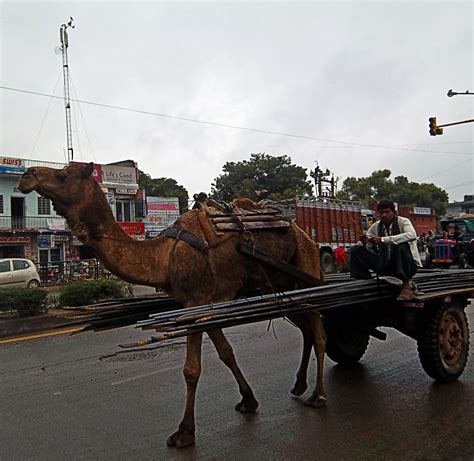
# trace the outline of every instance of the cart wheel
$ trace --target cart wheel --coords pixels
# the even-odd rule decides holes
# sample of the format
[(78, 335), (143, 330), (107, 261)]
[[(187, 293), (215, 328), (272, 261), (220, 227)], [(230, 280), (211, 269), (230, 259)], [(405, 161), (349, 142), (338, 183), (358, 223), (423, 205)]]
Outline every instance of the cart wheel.
[(444, 382), (448, 382), (456, 380), (462, 373), (466, 365), (469, 351), (469, 328), (467, 318), (465, 313), (463, 307), (456, 305), (450, 305), (442, 304), (435, 309), (432, 316), (425, 325), (425, 329), (418, 340), (418, 353), (423, 368), (428, 375), (437, 381)]
[(363, 356), (369, 344), (369, 334), (362, 333), (347, 324), (338, 325), (326, 320), (324, 323), (327, 336), (326, 351), (329, 358), (340, 365), (351, 365), (357, 363)]

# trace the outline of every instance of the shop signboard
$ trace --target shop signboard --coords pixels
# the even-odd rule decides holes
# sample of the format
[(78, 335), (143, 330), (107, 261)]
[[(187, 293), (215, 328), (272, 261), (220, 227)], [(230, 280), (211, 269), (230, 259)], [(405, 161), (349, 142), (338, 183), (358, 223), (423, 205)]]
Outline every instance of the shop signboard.
[(66, 222), (64, 219), (56, 218), (48, 218), (47, 221), (48, 229), (51, 230), (60, 231), (64, 231), (66, 226)]
[(102, 175), (102, 184), (124, 184), (126, 185), (131, 184), (137, 184), (137, 175), (136, 168), (130, 167), (121, 166), (113, 165), (101, 165)]
[(174, 224), (174, 222), (180, 217), (179, 208), (179, 199), (176, 197), (147, 197), (146, 200), (147, 206), (146, 229), (148, 236), (155, 236), (164, 229)]
[(37, 239), (37, 243), (39, 248), (53, 248), (55, 245), (55, 240), (54, 235), (39, 235)]
[(145, 236), (145, 227), (143, 222), (120, 222), (118, 223), (122, 229), (128, 236), (133, 238), (137, 240), (144, 240)]
[(2, 236), (1, 238), (0, 236), (0, 244), (9, 244), (22, 243), (20, 244), (29, 243), (30, 241), (30, 237), (10, 236), (5, 236), (7, 237)]
[(16, 158), (0, 157), (0, 173), (20, 175), (24, 173), (26, 170), (23, 159)]
[(413, 209), (413, 213), (419, 215), (431, 215), (431, 208), (425, 207), (414, 207)]
[(72, 245), (77, 246), (81, 246), (82, 244), (82, 243), (76, 236), (72, 235), (70, 239), (71, 246)]
[(127, 187), (116, 187), (115, 189), (115, 193), (118, 194), (130, 195), (134, 195), (137, 193), (137, 189), (132, 187), (133, 188)]

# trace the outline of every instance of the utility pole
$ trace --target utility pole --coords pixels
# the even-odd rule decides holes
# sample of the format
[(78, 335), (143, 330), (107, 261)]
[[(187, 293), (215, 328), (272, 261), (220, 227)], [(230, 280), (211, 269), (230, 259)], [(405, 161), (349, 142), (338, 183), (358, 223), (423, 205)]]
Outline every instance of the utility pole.
[[(329, 168), (324, 171), (317, 165), (314, 171), (310, 171), (310, 176), (314, 179), (315, 183), (315, 192), (317, 197), (335, 197), (335, 188), (336, 182), (334, 176), (328, 179), (331, 175)], [(328, 190), (323, 190), (324, 182), (330, 186), (326, 189)]]
[(71, 16), (69, 22), (66, 24), (62, 24), (60, 28), (60, 47), (62, 54), (64, 89), (64, 98), (66, 118), (67, 153), (67, 159), (68, 163), (72, 161), (74, 157), (73, 153), (72, 138), (71, 113), (69, 79), (69, 71), (67, 50), (68, 46), (68, 39), (67, 28), (74, 28), (73, 19)]

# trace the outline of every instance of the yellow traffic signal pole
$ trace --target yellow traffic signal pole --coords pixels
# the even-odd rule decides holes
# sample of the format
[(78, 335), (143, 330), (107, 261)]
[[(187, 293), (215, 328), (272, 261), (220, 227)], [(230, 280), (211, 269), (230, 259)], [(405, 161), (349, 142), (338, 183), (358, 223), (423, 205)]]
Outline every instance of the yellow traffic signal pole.
[(441, 125), (437, 125), (436, 117), (431, 117), (433, 118), (429, 118), (429, 126), (430, 130), (429, 131), (431, 136), (442, 135), (443, 133), (443, 128), (445, 127), (463, 124), (470, 123), (474, 122), (474, 119), (463, 120), (463, 121), (449, 123)]

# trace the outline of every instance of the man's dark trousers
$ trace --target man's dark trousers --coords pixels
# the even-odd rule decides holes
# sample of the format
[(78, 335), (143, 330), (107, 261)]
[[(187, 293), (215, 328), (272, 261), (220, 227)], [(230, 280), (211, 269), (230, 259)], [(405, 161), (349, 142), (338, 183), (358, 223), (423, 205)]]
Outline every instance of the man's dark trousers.
[(353, 247), (351, 252), (350, 269), (351, 278), (362, 279), (371, 279), (370, 269), (380, 275), (389, 275), (397, 277), (403, 281), (410, 280), (415, 274), (418, 269), (414, 260), (408, 243), (402, 243), (398, 245), (392, 244), (390, 250), (390, 258), (388, 262), (384, 263), (378, 254), (368, 249), (364, 246), (360, 245)]

